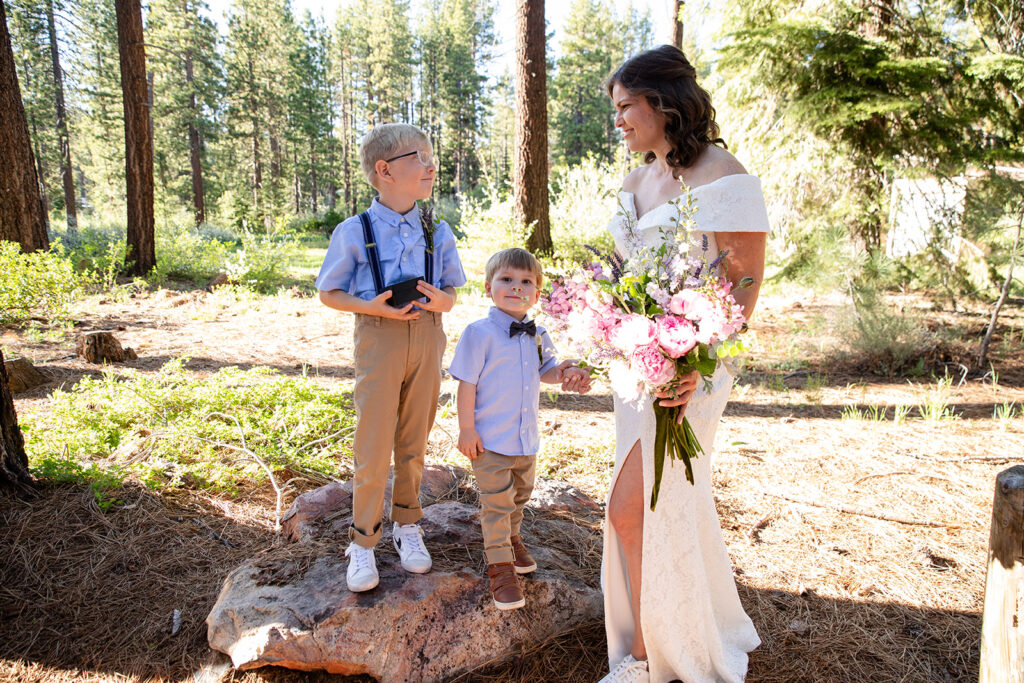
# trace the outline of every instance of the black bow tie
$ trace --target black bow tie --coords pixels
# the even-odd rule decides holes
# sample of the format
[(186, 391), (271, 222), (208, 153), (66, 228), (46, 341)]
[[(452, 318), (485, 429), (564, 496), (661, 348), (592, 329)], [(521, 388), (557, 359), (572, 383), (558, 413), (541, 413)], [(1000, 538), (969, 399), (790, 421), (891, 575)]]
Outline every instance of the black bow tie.
[(513, 337), (520, 333), (524, 332), (531, 336), (536, 336), (536, 325), (534, 321), (530, 321), (528, 322), (512, 322), (509, 331), (509, 336)]

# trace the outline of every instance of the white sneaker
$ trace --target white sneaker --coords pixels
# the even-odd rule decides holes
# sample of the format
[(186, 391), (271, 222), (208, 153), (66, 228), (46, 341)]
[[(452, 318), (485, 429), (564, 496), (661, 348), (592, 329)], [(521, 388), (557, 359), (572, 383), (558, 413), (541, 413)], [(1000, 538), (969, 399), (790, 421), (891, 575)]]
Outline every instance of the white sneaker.
[(422, 541), (423, 533), (418, 524), (399, 525), (396, 521), (393, 525), (393, 541), (400, 558), (402, 567), (408, 572), (420, 574), (428, 572), (432, 566), (432, 560)]
[(355, 592), (360, 592), (372, 589), (378, 585), (379, 577), (376, 565), (374, 552), (373, 548), (365, 548), (351, 541), (344, 554), (350, 559), (347, 570), (347, 584), (350, 591)]
[(650, 678), (646, 661), (641, 661), (637, 660), (630, 654), (625, 657), (608, 675), (601, 679), (599, 683), (649, 683)]

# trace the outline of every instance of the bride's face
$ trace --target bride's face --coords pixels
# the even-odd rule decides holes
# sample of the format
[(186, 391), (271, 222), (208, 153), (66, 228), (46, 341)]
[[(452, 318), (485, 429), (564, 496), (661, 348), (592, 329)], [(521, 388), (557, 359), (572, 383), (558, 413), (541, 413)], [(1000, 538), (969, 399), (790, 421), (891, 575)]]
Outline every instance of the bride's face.
[(641, 153), (654, 150), (666, 144), (665, 130), (666, 116), (652, 107), (645, 96), (632, 94), (619, 83), (614, 83), (612, 90), (612, 100), (616, 110), (615, 126), (621, 130), (630, 152)]

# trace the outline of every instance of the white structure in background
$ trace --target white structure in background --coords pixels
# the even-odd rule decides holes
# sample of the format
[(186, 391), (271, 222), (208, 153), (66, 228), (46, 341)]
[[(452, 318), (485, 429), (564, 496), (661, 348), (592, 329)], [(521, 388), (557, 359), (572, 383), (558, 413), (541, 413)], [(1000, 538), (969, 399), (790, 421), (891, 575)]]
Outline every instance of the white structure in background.
[(937, 246), (950, 261), (957, 262), (965, 242), (960, 235), (967, 190), (967, 177), (956, 177), (947, 179), (929, 178), (911, 179), (905, 178), (895, 180), (892, 192), (886, 253), (890, 258), (903, 258), (923, 252), (931, 245)]

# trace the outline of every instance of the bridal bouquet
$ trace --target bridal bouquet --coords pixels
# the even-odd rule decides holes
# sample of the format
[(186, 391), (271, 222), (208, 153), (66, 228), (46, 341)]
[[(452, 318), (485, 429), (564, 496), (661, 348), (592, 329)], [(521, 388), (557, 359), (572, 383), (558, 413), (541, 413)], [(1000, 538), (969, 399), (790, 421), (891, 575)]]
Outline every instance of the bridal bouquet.
[[(606, 374), (615, 392), (627, 400), (667, 392), (672, 396), (683, 378), (697, 370), (708, 387), (719, 363), (725, 363), (745, 349), (738, 336), (745, 328), (745, 317), (730, 292), (732, 284), (720, 274), (719, 266), (727, 251), (708, 262), (708, 242), (705, 234), (700, 255), (690, 257), (691, 234), (695, 227), (693, 217), (696, 207), (688, 193), (673, 201), (678, 211), (674, 224), (661, 228), (653, 246), (641, 240), (629, 212), (622, 208), (628, 257), (624, 260), (615, 254), (568, 275), (551, 277), (550, 290), (541, 299), (542, 309), (551, 321), (549, 328), (560, 335), (589, 366)], [(680, 407), (663, 407), (655, 400), (656, 431), (654, 449), (654, 482), (650, 504), (651, 511), (656, 505), (666, 457), (684, 462), (687, 480), (694, 483), (691, 460), (704, 452), (686, 418), (678, 422)], [(746, 277), (738, 286), (749, 286), (753, 281)]]

